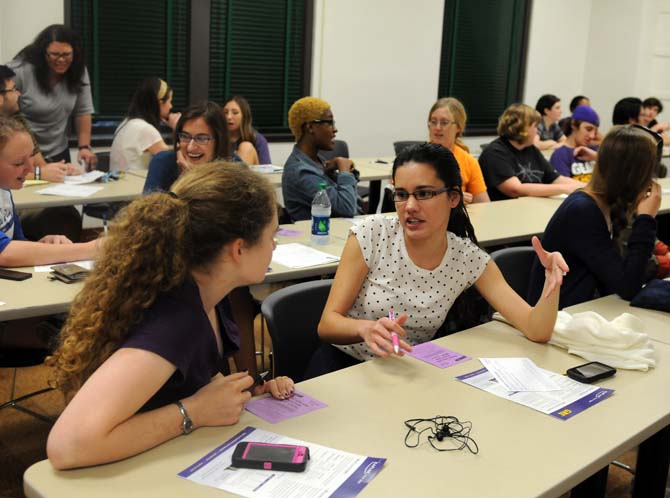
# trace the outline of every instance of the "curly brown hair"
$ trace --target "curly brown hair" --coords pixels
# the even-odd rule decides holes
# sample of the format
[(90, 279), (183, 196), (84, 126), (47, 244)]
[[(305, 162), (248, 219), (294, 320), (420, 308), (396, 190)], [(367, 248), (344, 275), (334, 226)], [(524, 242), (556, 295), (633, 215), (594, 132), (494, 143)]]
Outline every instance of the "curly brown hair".
[(498, 135), (504, 138), (518, 142), (524, 142), (528, 136), (528, 129), (534, 124), (538, 124), (542, 119), (539, 113), (534, 109), (526, 104), (516, 103), (507, 107), (499, 119), (497, 130)]
[(95, 269), (87, 279), (83, 289), (76, 297), (61, 335), (61, 345), (45, 362), (54, 369), (51, 383), (68, 397), (73, 396), (86, 380), (118, 347), (132, 326), (140, 322), (144, 313), (155, 301), (158, 295), (180, 285), (194, 269), (207, 268), (218, 256), (225, 245), (240, 238), (251, 245), (258, 243), (263, 231), (274, 218), (275, 202), (274, 190), (267, 180), (240, 164), (217, 162), (195, 168), (185, 174), (174, 184), (170, 193), (153, 193), (135, 201), (119, 213), (99, 254)]

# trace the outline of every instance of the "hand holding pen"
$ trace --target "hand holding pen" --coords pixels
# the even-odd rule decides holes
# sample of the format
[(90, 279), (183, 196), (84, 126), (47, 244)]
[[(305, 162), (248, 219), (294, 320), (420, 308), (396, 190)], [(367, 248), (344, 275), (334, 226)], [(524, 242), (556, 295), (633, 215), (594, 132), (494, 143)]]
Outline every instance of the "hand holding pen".
[[(365, 322), (365, 325), (359, 334), (362, 338), (370, 350), (376, 355), (382, 357), (387, 357), (392, 354), (403, 356), (405, 352), (412, 352), (412, 347), (403, 339), (408, 336), (402, 326), (408, 319), (408, 315), (404, 314), (397, 315), (389, 313), (389, 317), (385, 317), (380, 319), (375, 322)], [(395, 345), (397, 343), (397, 353)]]

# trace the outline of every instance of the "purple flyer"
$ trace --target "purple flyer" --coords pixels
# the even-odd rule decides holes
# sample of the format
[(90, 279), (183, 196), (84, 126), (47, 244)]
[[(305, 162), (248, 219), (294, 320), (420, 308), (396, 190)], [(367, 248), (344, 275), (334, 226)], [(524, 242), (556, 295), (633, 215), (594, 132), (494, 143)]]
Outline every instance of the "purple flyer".
[(278, 230), (277, 229), (276, 235), (278, 236), (291, 237), (295, 237), (300, 235), (304, 232), (303, 231), (294, 229), (282, 228)]
[(279, 400), (269, 396), (250, 400), (246, 405), (246, 410), (271, 423), (277, 423), (290, 418), (298, 416), (326, 407), (326, 404), (299, 391), (295, 391), (293, 395), (289, 398), (284, 400)]
[(407, 354), (422, 361), (426, 362), (440, 368), (445, 368), (470, 360), (471, 358), (443, 347), (433, 342), (426, 342), (413, 347), (413, 351)]

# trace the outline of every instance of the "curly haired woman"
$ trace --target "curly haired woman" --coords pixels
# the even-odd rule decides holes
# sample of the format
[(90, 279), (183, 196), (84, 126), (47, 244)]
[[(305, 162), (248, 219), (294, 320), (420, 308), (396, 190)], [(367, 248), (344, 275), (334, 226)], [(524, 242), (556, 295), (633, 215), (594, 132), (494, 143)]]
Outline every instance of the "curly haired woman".
[[(71, 400), (49, 434), (46, 451), (54, 467), (60, 469), (101, 464), (132, 456), (199, 427), (236, 424), (254, 381), (245, 371), (223, 377), (220, 364), (236, 349), (237, 330), (225, 319), (220, 303), (233, 288), (262, 281), (272, 256), (277, 220), (274, 192), (268, 182), (242, 165), (214, 163), (190, 170), (174, 184), (170, 193), (154, 193), (137, 200), (119, 213), (95, 269), (74, 302), (62, 335), (62, 344), (48, 362), (54, 369), (55, 385)], [(254, 394), (269, 392), (278, 399), (290, 395), (294, 387), (290, 378), (281, 377), (254, 388)]]

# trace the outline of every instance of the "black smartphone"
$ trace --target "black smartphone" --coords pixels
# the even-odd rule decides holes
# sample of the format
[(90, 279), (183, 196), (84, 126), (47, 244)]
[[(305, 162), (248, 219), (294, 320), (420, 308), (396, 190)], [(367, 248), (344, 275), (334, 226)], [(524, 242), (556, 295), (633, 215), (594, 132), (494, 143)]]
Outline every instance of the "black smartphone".
[(568, 377), (583, 383), (592, 383), (598, 380), (613, 376), (616, 372), (616, 368), (607, 365), (599, 362), (594, 361), (571, 368), (566, 371)]
[(244, 468), (300, 472), (304, 471), (310, 457), (309, 452), (309, 448), (305, 446), (278, 444), (246, 441), (239, 443), (235, 449), (232, 458), (232, 466), (239, 468)]
[(32, 277), (32, 273), (22, 272), (11, 270), (6, 269), (2, 268), (4, 269), (0, 269), (0, 279), (3, 279), (17, 281), (22, 281), (28, 279)]

